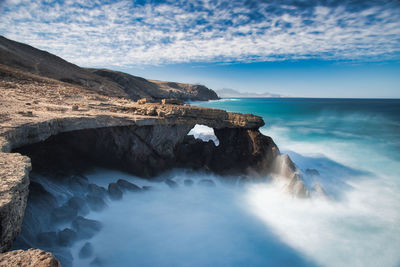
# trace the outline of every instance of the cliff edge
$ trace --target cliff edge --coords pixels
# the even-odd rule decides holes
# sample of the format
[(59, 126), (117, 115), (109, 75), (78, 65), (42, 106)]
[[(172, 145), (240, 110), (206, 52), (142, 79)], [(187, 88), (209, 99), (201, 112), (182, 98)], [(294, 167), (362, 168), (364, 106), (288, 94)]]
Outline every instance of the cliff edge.
[[(57, 77), (44, 76), (41, 70), (36, 74), (21, 68), (0, 64), (0, 224), (0, 252), (7, 251), (20, 231), (29, 191), (29, 173), (32, 167), (40, 166), (43, 161), (59, 160), (71, 163), (61, 151), (72, 151), (86, 159), (141, 176), (150, 178), (165, 170), (177, 167), (202, 169), (223, 175), (240, 174), (252, 176), (263, 176), (273, 174), (284, 176), (288, 179), (289, 189), (299, 196), (307, 196), (308, 192), (301, 180), (296, 173), (296, 168), (289, 158), (281, 156), (278, 148), (271, 138), (261, 134), (258, 129), (265, 124), (261, 117), (249, 114), (230, 113), (222, 110), (171, 104), (136, 102), (130, 97), (123, 96), (122, 91), (114, 91), (113, 87), (100, 89), (71, 82), (60, 81)], [(204, 142), (187, 134), (197, 123), (213, 128), (220, 143), (217, 147), (213, 142)], [(180, 84), (170, 85), (159, 82), (163, 86), (185, 86)]]

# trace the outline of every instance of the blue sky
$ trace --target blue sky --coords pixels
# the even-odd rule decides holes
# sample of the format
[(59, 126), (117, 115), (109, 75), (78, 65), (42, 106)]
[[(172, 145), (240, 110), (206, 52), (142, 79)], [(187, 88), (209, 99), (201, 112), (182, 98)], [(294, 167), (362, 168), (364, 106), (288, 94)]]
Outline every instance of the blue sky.
[(341, 1), (286, 0), (277, 1), (225, 1), (203, 0), (175, 1), (98, 1), (72, 0), (54, 1), (0, 0), (0, 34), (8, 38), (23, 42), (58, 55), (80, 66), (93, 67), (105, 67), (124, 71), (151, 79), (169, 80), (204, 84), (214, 89), (226, 88), (254, 92), (270, 92), (290, 96), (333, 97), (400, 97), (400, 5), (398, 1), (369, 1), (365, 0)]

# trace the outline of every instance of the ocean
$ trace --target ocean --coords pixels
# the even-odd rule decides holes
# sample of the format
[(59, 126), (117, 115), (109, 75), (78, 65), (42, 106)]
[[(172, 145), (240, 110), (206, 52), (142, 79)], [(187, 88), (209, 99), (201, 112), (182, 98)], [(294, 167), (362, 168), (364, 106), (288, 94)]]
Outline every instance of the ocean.
[[(86, 175), (90, 182), (105, 187), (119, 179), (126, 179), (140, 186), (151, 186), (150, 191), (139, 193), (125, 193), (121, 201), (107, 200), (107, 208), (99, 212), (92, 211), (84, 217), (100, 221), (104, 228), (90, 240), (79, 240), (70, 247), (70, 252), (53, 250), (58, 257), (67, 257), (72, 266), (257, 266), (400, 266), (400, 100), (269, 98), (264, 99), (227, 99), (205, 102), (194, 102), (193, 105), (223, 109), (234, 112), (249, 113), (262, 116), (266, 124), (260, 130), (264, 134), (272, 137), (282, 153), (287, 153), (296, 165), (310, 191), (317, 183), (323, 187), (327, 196), (315, 196), (309, 199), (301, 199), (294, 197), (283, 190), (280, 184), (264, 179), (248, 183), (241, 183), (239, 177), (222, 178), (199, 171), (185, 170), (172, 170), (153, 180), (147, 180), (114, 170), (99, 169)], [(72, 195), (44, 177), (36, 176), (35, 181), (40, 183), (53, 195), (63, 201)], [(91, 243), (90, 255), (83, 257), (81, 251), (86, 241)], [(193, 135), (219, 142), (203, 129), (203, 133)], [(179, 185), (173, 189), (162, 181), (167, 177)], [(194, 185), (185, 186), (185, 179), (190, 179)], [(206, 186), (201, 181), (205, 179), (214, 182)], [(61, 225), (59, 230), (70, 225)]]
[[(248, 192), (248, 199), (253, 213), (265, 223), (265, 227), (274, 232), (280, 240), (318, 265), (327, 266), (400, 266), (400, 187), (400, 100), (378, 99), (343, 99), (268, 98), (264, 99), (226, 99), (195, 104), (199, 106), (223, 109), (234, 112), (250, 113), (262, 116), (266, 123), (261, 129), (262, 133), (272, 137), (282, 152), (288, 154), (303, 173), (303, 178), (310, 188), (316, 183), (321, 184), (329, 196), (329, 201), (314, 200), (302, 201), (275, 197), (276, 191), (270, 188), (262, 188), (255, 186)], [(304, 172), (308, 169), (317, 169), (320, 175), (308, 175)]]

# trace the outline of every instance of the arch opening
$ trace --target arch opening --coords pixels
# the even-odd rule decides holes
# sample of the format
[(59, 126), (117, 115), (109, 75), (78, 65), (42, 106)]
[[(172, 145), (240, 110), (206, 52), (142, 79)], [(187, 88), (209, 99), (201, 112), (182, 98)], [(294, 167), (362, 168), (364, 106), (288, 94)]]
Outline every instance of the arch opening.
[(210, 140), (214, 142), (215, 146), (219, 146), (219, 140), (215, 134), (214, 129), (205, 125), (200, 124), (196, 124), (189, 132), (188, 135), (193, 135), (193, 136), (195, 139), (199, 139), (205, 142), (209, 142)]

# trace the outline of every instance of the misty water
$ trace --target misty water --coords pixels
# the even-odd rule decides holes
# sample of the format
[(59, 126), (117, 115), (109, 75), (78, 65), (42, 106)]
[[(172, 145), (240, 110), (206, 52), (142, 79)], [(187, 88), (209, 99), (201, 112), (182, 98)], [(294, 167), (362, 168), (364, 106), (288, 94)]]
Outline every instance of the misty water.
[[(67, 255), (67, 262), (74, 266), (398, 266), (400, 262), (400, 178), (398, 172), (400, 165), (400, 101), (396, 100), (260, 99), (225, 99), (193, 104), (259, 115), (267, 122), (261, 130), (264, 134), (272, 137), (282, 152), (289, 154), (301, 173), (309, 189), (316, 184), (322, 185), (328, 196), (315, 196), (310, 199), (298, 199), (286, 193), (278, 182), (271, 182), (267, 177), (244, 183), (240, 177), (219, 177), (205, 173), (186, 170), (173, 170), (150, 181), (112, 170), (98, 169), (86, 174), (89, 182), (107, 188), (108, 184), (124, 179), (142, 187), (149, 186), (145, 192), (124, 192), (122, 200), (105, 199), (107, 207), (98, 211), (92, 210), (84, 214), (86, 218), (101, 222), (102, 229), (90, 238), (80, 239), (65, 249), (53, 249), (57, 255)], [(42, 184), (46, 190), (56, 197), (59, 205), (76, 193), (46, 177), (34, 176), (33, 180)], [(91, 245), (91, 254), (85, 258), (80, 256), (81, 249), (88, 241)], [(56, 231), (71, 226), (71, 221), (58, 224), (47, 231)], [(47, 211), (33, 209), (36, 217)], [(173, 180), (176, 184), (168, 186), (164, 179)], [(206, 138), (208, 134), (204, 131), (197, 136)], [(42, 247), (51, 251), (51, 247), (47, 244)], [(194, 183), (189, 185), (187, 179)]]

